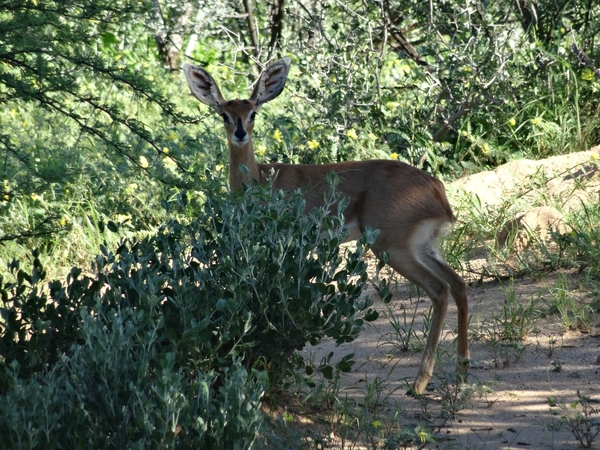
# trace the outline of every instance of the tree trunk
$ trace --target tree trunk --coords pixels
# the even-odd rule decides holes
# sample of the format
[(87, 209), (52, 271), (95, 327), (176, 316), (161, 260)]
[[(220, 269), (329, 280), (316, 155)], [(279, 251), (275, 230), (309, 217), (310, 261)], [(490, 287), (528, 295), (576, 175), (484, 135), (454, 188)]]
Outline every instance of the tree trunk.
[(170, 17), (166, 20), (164, 19), (161, 6), (158, 0), (153, 0), (152, 4), (154, 17), (157, 23), (157, 30), (155, 34), (155, 40), (157, 44), (159, 53), (165, 63), (173, 72), (179, 68), (179, 54), (183, 46), (186, 27), (193, 9), (192, 3), (188, 2), (184, 4), (182, 9), (176, 10), (173, 17)]
[(269, 51), (267, 60), (270, 60), (274, 53), (275, 53), (276, 49), (280, 47), (280, 40), (282, 32), (283, 26), (284, 10), (285, 0), (277, 0), (273, 8), (273, 16), (271, 30), (271, 37), (269, 45)]
[(260, 49), (259, 39), (254, 23), (254, 16), (253, 11), (252, 0), (244, 0), (243, 2), (245, 10), (247, 17), (247, 23), (251, 41), (253, 48), (253, 53), (257, 60), (259, 59)]

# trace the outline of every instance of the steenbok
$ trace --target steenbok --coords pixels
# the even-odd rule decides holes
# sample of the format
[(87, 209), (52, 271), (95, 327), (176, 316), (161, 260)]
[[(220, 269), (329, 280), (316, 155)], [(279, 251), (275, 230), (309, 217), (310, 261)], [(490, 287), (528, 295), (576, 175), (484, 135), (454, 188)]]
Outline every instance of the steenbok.
[(386, 251), (389, 256), (388, 264), (399, 273), (425, 291), (433, 302), (433, 312), (429, 334), (418, 374), (414, 383), (414, 392), (421, 394), (433, 373), (436, 352), (448, 306), (448, 299), (451, 294), (458, 308), (458, 349), (459, 361), (466, 366), (469, 356), (467, 336), (468, 316), (468, 304), (465, 282), (446, 262), (439, 252), (437, 242), (446, 226), (453, 223), (455, 219), (442, 182), (426, 173), (402, 162), (390, 160), (374, 160), (317, 165), (303, 164), (259, 164), (256, 160), (252, 142), (252, 133), (256, 116), (263, 104), (277, 97), (283, 90), (290, 67), (290, 58), (285, 58), (274, 63), (262, 73), (249, 99), (226, 100), (222, 95), (213, 77), (201, 67), (185, 64), (183, 69), (192, 93), (200, 102), (213, 107), (223, 120), (229, 148), (229, 183), (232, 191), (240, 190), (243, 183), (250, 184), (255, 179), (261, 184), (272, 180), (273, 188), (291, 191), (301, 188), (306, 200), (307, 210), (323, 205), (323, 192), (330, 187), (324, 181), (329, 173), (336, 172), (340, 180), (337, 189), (341, 197), (348, 197), (349, 203), (344, 213), (349, 234), (347, 240), (354, 240), (360, 237), (367, 227), (381, 231), (371, 250), (376, 254)]

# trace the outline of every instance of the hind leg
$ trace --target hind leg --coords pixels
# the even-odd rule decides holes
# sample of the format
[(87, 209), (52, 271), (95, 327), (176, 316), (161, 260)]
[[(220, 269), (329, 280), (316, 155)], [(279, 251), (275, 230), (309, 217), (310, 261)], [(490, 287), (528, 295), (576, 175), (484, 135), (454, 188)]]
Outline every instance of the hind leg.
[(450, 292), (456, 304), (458, 313), (458, 339), (457, 351), (459, 358), (465, 362), (469, 359), (468, 336), (468, 300), (466, 292), (466, 284), (462, 278), (454, 271), (440, 255), (436, 253), (432, 255), (424, 255), (424, 261), (428, 267), (450, 285)]
[(418, 258), (407, 252), (389, 252), (388, 264), (400, 274), (424, 290), (431, 299), (433, 306), (431, 325), (419, 371), (414, 383), (414, 391), (418, 394), (422, 393), (432, 375), (436, 357), (436, 353), (448, 306), (448, 298), (450, 294), (450, 284), (433, 271)]
[(429, 268), (445, 281), (447, 282), (450, 288), (450, 292), (457, 306), (458, 316), (458, 328), (457, 345), (458, 379), (463, 382), (466, 381), (467, 373), (470, 363), (469, 359), (468, 338), (468, 301), (466, 293), (466, 285), (464, 281), (443, 259), (440, 255), (434, 252), (423, 255), (423, 260)]

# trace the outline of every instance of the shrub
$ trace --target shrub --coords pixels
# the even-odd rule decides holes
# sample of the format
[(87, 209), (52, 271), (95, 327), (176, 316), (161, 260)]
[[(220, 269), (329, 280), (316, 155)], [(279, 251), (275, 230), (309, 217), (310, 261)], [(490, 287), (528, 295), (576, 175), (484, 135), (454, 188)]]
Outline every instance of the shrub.
[[(305, 202), (300, 192), (288, 195), (250, 186), (244, 196), (208, 197), (203, 213), (189, 225), (172, 220), (152, 236), (138, 242), (122, 241), (114, 253), (104, 248), (89, 276), (74, 267), (66, 282), (54, 281), (43, 287), (45, 272), (34, 252), (33, 270), (27, 274), (16, 261), (9, 265), (15, 279), (1, 284), (2, 300), (0, 330), (0, 435), (7, 436), (12, 448), (29, 448), (38, 446), (116, 448), (192, 445), (197, 448), (244, 448), (255, 441), (262, 420), (258, 404), (265, 389), (280, 385), (293, 366), (291, 353), (328, 336), (341, 343), (353, 340), (364, 321), (376, 318), (369, 298), (360, 298), (366, 279), (366, 265), (359, 257), (377, 233), (367, 232), (354, 251), (347, 251), (345, 260), (339, 253), (344, 228), (341, 218), (328, 212), (340, 204), (332, 193), (324, 208), (305, 213)], [(363, 320), (355, 315), (365, 310)]]

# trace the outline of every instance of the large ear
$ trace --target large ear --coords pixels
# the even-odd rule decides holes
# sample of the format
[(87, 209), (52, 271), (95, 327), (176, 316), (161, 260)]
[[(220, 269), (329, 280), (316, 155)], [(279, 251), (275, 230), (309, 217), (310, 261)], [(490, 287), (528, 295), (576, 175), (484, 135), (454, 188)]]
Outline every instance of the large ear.
[(189, 64), (183, 64), (183, 70), (192, 93), (199, 101), (207, 105), (215, 107), (215, 108), (219, 114), (223, 105), (226, 101), (223, 97), (215, 81), (210, 74), (201, 67)]
[(263, 72), (257, 82), (250, 99), (255, 105), (257, 110), (265, 103), (277, 97), (282, 91), (285, 85), (290, 67), (290, 58), (287, 57), (274, 63)]

